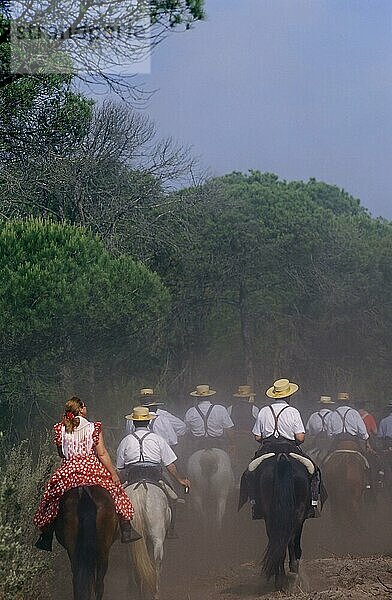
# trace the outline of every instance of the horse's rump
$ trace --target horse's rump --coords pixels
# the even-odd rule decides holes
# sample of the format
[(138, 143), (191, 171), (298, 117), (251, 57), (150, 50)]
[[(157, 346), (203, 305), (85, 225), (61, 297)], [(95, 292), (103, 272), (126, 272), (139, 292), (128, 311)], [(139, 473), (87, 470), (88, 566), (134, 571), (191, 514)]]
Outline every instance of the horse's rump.
[(89, 600), (94, 588), (98, 599), (103, 592), (103, 580), (106, 570), (106, 562), (101, 560), (106, 557), (117, 532), (118, 523), (113, 501), (108, 491), (100, 486), (81, 486), (67, 491), (61, 499), (59, 512), (55, 522), (56, 536), (60, 544), (64, 546), (68, 553), (70, 559), (73, 576), (74, 596), (76, 600)]
[(131, 500), (135, 510), (134, 523), (136, 529), (142, 535), (142, 539), (132, 543), (130, 547), (130, 553), (137, 584), (142, 592), (153, 593), (157, 589), (160, 566), (163, 554), (163, 544), (171, 518), (171, 511), (167, 495), (163, 488), (155, 482), (142, 481), (126, 487), (126, 493)]
[(264, 515), (268, 537), (268, 544), (263, 560), (263, 570), (268, 578), (273, 577), (278, 578), (284, 575), (284, 562), (288, 546), (297, 538), (299, 545), (302, 527), (307, 515), (308, 508), (310, 504), (310, 496), (309, 475), (304, 464), (285, 453), (280, 453), (275, 457), (260, 464), (255, 471), (258, 485), (255, 486), (258, 501)]

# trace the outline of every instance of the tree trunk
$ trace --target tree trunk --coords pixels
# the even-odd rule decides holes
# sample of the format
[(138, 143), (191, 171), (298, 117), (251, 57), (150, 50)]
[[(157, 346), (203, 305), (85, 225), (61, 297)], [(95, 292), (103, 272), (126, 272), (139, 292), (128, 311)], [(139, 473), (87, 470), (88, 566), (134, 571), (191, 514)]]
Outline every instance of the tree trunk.
[(255, 372), (253, 359), (251, 330), (250, 323), (247, 291), (245, 286), (241, 281), (239, 288), (239, 295), (238, 300), (240, 316), (241, 332), (245, 367), (246, 383), (254, 389), (255, 381)]

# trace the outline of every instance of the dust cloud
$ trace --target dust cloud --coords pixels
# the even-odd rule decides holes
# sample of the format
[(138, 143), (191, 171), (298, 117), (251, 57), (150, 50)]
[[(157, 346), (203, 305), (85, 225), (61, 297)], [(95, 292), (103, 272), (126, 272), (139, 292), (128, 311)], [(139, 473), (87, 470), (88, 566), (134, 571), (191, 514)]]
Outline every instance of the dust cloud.
[[(354, 600), (391, 597), (392, 584), (392, 526), (387, 498), (381, 499), (369, 511), (358, 529), (350, 535), (334, 527), (334, 518), (327, 503), (320, 518), (306, 521), (303, 536), (300, 586), (289, 593), (274, 592), (272, 583), (267, 583), (260, 575), (260, 561), (266, 545), (266, 535), (263, 521), (251, 521), (249, 507), (244, 507), (239, 514), (236, 509), (237, 497), (233, 495), (227, 509), (222, 531), (217, 534), (212, 524), (200, 524), (195, 518), (189, 504), (179, 508), (176, 528), (179, 538), (166, 541), (160, 600), (260, 600), (292, 598), (341, 600), (350, 598)], [(104, 600), (134, 600), (138, 598), (132, 584), (127, 547), (116, 542), (112, 548), (108, 573), (106, 578)], [(68, 561), (62, 553), (61, 562), (62, 581), (59, 585), (58, 600), (72, 600)]]

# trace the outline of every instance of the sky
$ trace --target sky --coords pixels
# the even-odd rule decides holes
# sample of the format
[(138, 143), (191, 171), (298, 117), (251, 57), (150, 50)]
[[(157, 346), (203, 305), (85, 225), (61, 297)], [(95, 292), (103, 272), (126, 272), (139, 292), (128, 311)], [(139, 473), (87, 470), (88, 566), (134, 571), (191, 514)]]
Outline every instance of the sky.
[(206, 0), (207, 21), (196, 24), (191, 31), (173, 34), (153, 52), (151, 74), (143, 77), (147, 86), (157, 90), (146, 109), (163, 135), (170, 135), (183, 144), (192, 146), (194, 154), (201, 157), (202, 164), (214, 175), (251, 169), (272, 172), (287, 180), (315, 178), (341, 187), (362, 201), (373, 215), (392, 219), (392, 198), (390, 177), (392, 168), (392, 0)]

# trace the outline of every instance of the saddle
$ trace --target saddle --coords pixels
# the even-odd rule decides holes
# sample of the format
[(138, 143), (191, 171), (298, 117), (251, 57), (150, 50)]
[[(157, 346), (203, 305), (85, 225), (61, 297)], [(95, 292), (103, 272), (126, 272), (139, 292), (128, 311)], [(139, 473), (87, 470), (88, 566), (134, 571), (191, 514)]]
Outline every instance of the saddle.
[(362, 460), (364, 464), (364, 465), (367, 469), (371, 469), (369, 463), (367, 459), (359, 450), (349, 449), (336, 449), (324, 459), (324, 466), (333, 456), (341, 454), (351, 454), (359, 456)]
[(146, 488), (147, 483), (157, 486), (165, 493), (169, 501), (173, 502), (178, 500), (178, 495), (170, 484), (163, 479), (162, 467), (159, 465), (150, 465), (140, 466), (140, 464), (132, 464), (127, 466), (126, 473), (126, 481), (124, 485), (127, 486), (135, 485), (135, 489), (141, 485), (142, 485)]
[[(297, 460), (305, 466), (309, 474), (312, 475), (315, 473), (316, 468), (313, 462), (308, 458), (302, 455), (290, 451), (287, 455), (296, 460)], [(276, 455), (275, 451), (261, 455), (260, 457), (254, 459), (249, 463), (248, 470), (251, 472), (257, 469), (257, 468), (264, 460), (269, 459)]]

